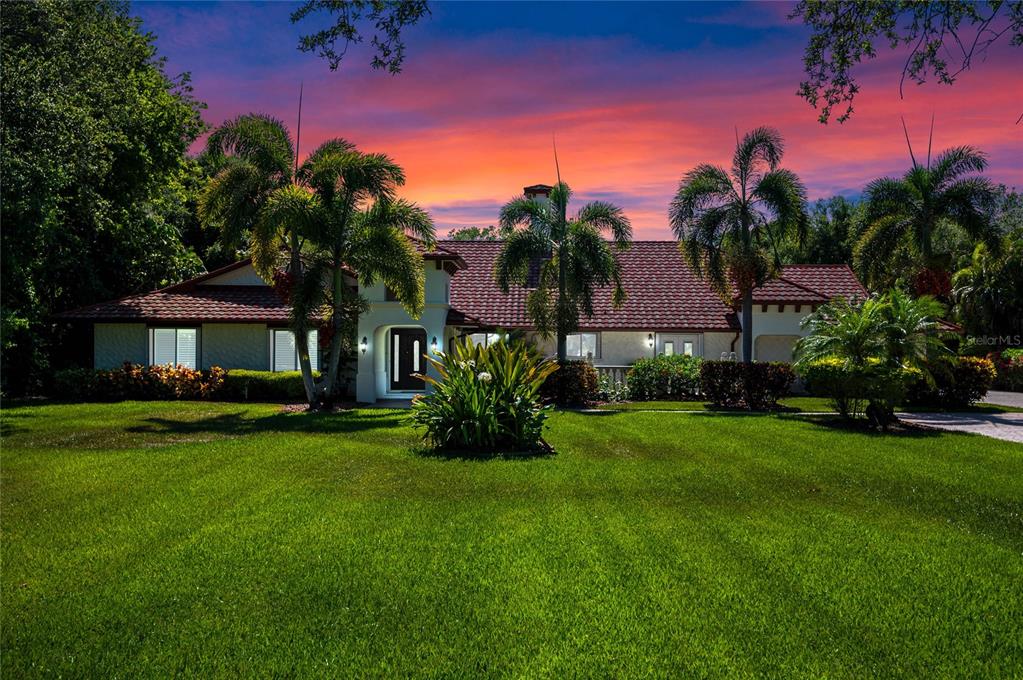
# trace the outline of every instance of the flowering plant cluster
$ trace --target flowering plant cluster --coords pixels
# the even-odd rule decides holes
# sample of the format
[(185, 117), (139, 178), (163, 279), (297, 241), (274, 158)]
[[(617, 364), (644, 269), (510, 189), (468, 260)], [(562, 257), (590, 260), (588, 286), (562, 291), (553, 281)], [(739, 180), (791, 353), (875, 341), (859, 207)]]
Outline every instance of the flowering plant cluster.
[(215, 398), (222, 389), (226, 374), (224, 369), (215, 366), (206, 371), (180, 366), (163, 365), (145, 366), (126, 362), (122, 367), (109, 370), (71, 369), (55, 372), (52, 393), (55, 398), (70, 400), (86, 400), (117, 401), (130, 399), (145, 400), (158, 400), (181, 399), (194, 400)]
[(467, 339), (464, 343), (458, 343), (451, 354), (440, 354), (439, 359), (425, 356), (435, 375), (419, 376), (433, 388), (432, 392), (414, 398), (410, 417), (415, 426), (425, 430), (425, 438), (432, 447), (439, 449), (479, 452), (536, 450), (543, 447), (542, 432), (549, 409), (541, 404), (540, 389), (544, 382), (558, 367), (555, 363), (536, 357), (526, 348), (498, 341), (486, 348)]

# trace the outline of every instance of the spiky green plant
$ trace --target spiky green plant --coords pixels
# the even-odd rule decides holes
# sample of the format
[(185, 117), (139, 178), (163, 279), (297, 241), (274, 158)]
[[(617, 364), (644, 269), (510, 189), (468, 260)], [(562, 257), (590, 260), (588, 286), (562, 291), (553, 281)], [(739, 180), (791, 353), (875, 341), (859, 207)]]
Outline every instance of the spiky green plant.
[[(568, 218), (567, 207), (572, 192), (567, 184), (560, 182), (551, 190), (548, 201), (540, 202), (523, 197), (512, 200), (501, 208), (500, 221), (501, 229), (510, 232), (496, 262), (495, 274), (498, 285), (507, 294), (512, 284), (527, 285), (530, 267), (540, 266), (535, 288), (529, 292), (526, 302), (527, 312), (541, 337), (556, 336), (558, 361), (567, 360), (566, 336), (578, 329), (581, 315), (592, 316), (596, 289), (601, 286), (612, 285), (612, 303), (616, 308), (623, 304), (626, 294), (622, 284), (621, 268), (613, 249), (623, 250), (629, 247), (632, 236), (631, 223), (619, 207), (600, 201), (588, 203), (572, 218)], [(605, 240), (605, 234), (610, 236), (613, 247)]]
[(536, 356), (525, 345), (497, 342), (486, 347), (467, 340), (457, 344), (453, 352), (440, 355), (439, 359), (424, 355), (438, 376), (420, 376), (434, 389), (429, 394), (417, 396), (413, 401), (410, 418), (415, 425), (425, 430), (426, 439), (434, 448), (469, 452), (530, 451), (541, 448), (543, 427), (549, 411), (541, 402), (540, 389), (546, 379), (558, 368), (556, 363)]
[(780, 133), (772, 128), (760, 127), (749, 132), (736, 144), (731, 171), (709, 164), (699, 165), (684, 175), (669, 211), (670, 223), (685, 258), (696, 274), (707, 280), (729, 305), (737, 295), (742, 304), (743, 362), (752, 362), (752, 291), (775, 276), (781, 265), (781, 248), (789, 235), (794, 234), (797, 242), (802, 243), (807, 227), (805, 188), (794, 172), (779, 167), (784, 148)]

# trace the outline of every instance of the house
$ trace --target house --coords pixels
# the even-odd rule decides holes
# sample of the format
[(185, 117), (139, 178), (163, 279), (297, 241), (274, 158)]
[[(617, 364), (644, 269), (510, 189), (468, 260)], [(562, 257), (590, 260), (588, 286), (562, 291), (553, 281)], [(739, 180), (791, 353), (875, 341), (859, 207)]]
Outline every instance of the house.
[[(247, 259), (180, 284), (63, 313), (60, 318), (91, 327), (92, 361), (95, 368), (112, 368), (126, 361), (143, 364), (175, 363), (191, 367), (288, 371), (299, 368), (294, 339), (288, 328), (289, 307), (276, 290), (259, 277)], [(494, 340), (497, 329), (531, 329), (525, 310), (525, 287), (502, 294), (492, 274), (502, 243), (493, 241), (442, 241), (422, 255), (426, 262), (424, 311), (419, 319), (411, 319), (382, 283), (359, 288), (371, 307), (360, 319), (357, 336), (359, 347), (355, 369), (355, 397), (362, 402), (408, 397), (425, 386), (411, 374), (427, 369), (422, 355), (450, 349), (457, 340), (467, 336), (482, 344)], [(688, 354), (713, 359), (741, 355), (740, 324), (736, 305), (728, 305), (684, 263), (675, 241), (639, 241), (619, 254), (627, 300), (618, 310), (610, 304), (610, 294), (598, 294), (593, 317), (583, 319), (581, 329), (567, 339), (570, 356), (591, 361), (599, 370), (622, 374), (636, 359), (662, 354)], [(835, 297), (866, 297), (865, 289), (846, 265), (792, 265), (754, 294), (753, 359), (791, 361), (793, 342), (803, 334), (799, 321), (819, 305)], [(318, 367), (322, 348), (318, 331), (311, 332), (308, 343), (314, 369)], [(543, 200), (549, 187), (538, 185), (525, 188), (532, 199)], [(543, 350), (554, 355), (554, 341), (536, 338)]]

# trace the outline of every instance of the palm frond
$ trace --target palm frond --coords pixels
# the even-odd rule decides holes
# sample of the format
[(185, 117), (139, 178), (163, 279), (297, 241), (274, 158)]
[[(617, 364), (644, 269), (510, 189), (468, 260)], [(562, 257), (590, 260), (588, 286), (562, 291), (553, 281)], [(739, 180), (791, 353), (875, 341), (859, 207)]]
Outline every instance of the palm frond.
[(252, 254), (254, 267), (265, 278), (270, 278), (280, 259), (281, 253), (288, 243), (287, 238), (289, 234), (306, 235), (314, 229), (320, 220), (321, 205), (317, 196), (306, 189), (295, 185), (287, 185), (274, 191), (269, 195), (260, 211), (252, 232)]
[(912, 223), (901, 215), (896, 214), (882, 217), (870, 224), (854, 247), (854, 265), (870, 286), (885, 282), (892, 277), (888, 265), (893, 255), (912, 232)]
[(987, 155), (973, 146), (959, 146), (943, 151), (936, 159), (930, 170), (935, 187), (940, 188), (949, 182), (953, 181), (965, 174), (983, 172), (987, 166)]
[(766, 126), (762, 126), (746, 133), (738, 144), (733, 156), (733, 173), (736, 178), (749, 178), (762, 173), (759, 166), (763, 164), (767, 166), (767, 171), (776, 169), (784, 152), (784, 144), (781, 134), (776, 129)]
[(210, 134), (206, 146), (207, 151), (215, 156), (233, 155), (246, 160), (265, 174), (277, 176), (281, 182), (290, 181), (294, 159), (294, 146), (289, 131), (283, 122), (271, 116), (262, 114), (244, 114), (225, 122)]
[(363, 213), (359, 218), (364, 228), (373, 229), (397, 229), (420, 242), (426, 248), (432, 248), (436, 243), (436, 237), (434, 225), (431, 217), (427, 212), (414, 203), (403, 199), (394, 200), (378, 200)]
[(383, 227), (361, 229), (354, 233), (348, 252), (348, 264), (358, 272), (362, 285), (372, 285), (379, 279), (393, 292), (408, 314), (417, 320), (425, 307), (425, 270), (423, 258), (409, 237), (401, 229)]
[(581, 209), (576, 217), (576, 221), (590, 225), (599, 232), (609, 232), (618, 249), (627, 249), (632, 239), (632, 229), (630, 221), (621, 208), (610, 203), (601, 201), (595, 201), (588, 204)]
[(717, 208), (723, 204), (731, 202), (738, 198), (730, 178), (725, 170), (719, 167), (703, 163), (687, 173), (683, 178), (669, 208), (669, 223), (676, 237), (682, 241), (685, 233), (699, 217), (703, 211)]
[(771, 237), (779, 239), (792, 232), (801, 245), (804, 241), (806, 236), (808, 221), (806, 210), (806, 189), (795, 173), (785, 169), (775, 169), (763, 175), (752, 191), (753, 196), (763, 202), (776, 217), (777, 230), (772, 230)]
[(522, 285), (526, 284), (530, 266), (534, 263), (549, 256), (549, 241), (542, 235), (531, 229), (516, 230), (508, 237), (495, 262), (495, 278), (502, 292), (508, 293), (512, 284)]

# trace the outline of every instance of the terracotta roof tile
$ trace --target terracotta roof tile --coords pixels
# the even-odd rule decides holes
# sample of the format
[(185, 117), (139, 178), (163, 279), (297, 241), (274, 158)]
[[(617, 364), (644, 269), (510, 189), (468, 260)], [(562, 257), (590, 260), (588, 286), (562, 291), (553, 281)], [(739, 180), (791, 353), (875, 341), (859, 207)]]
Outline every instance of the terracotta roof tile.
[(288, 322), (290, 308), (270, 286), (233, 286), (201, 285), (179, 291), (158, 291), (93, 305), (60, 314), (57, 318), (99, 321), (172, 321), (245, 322)]

